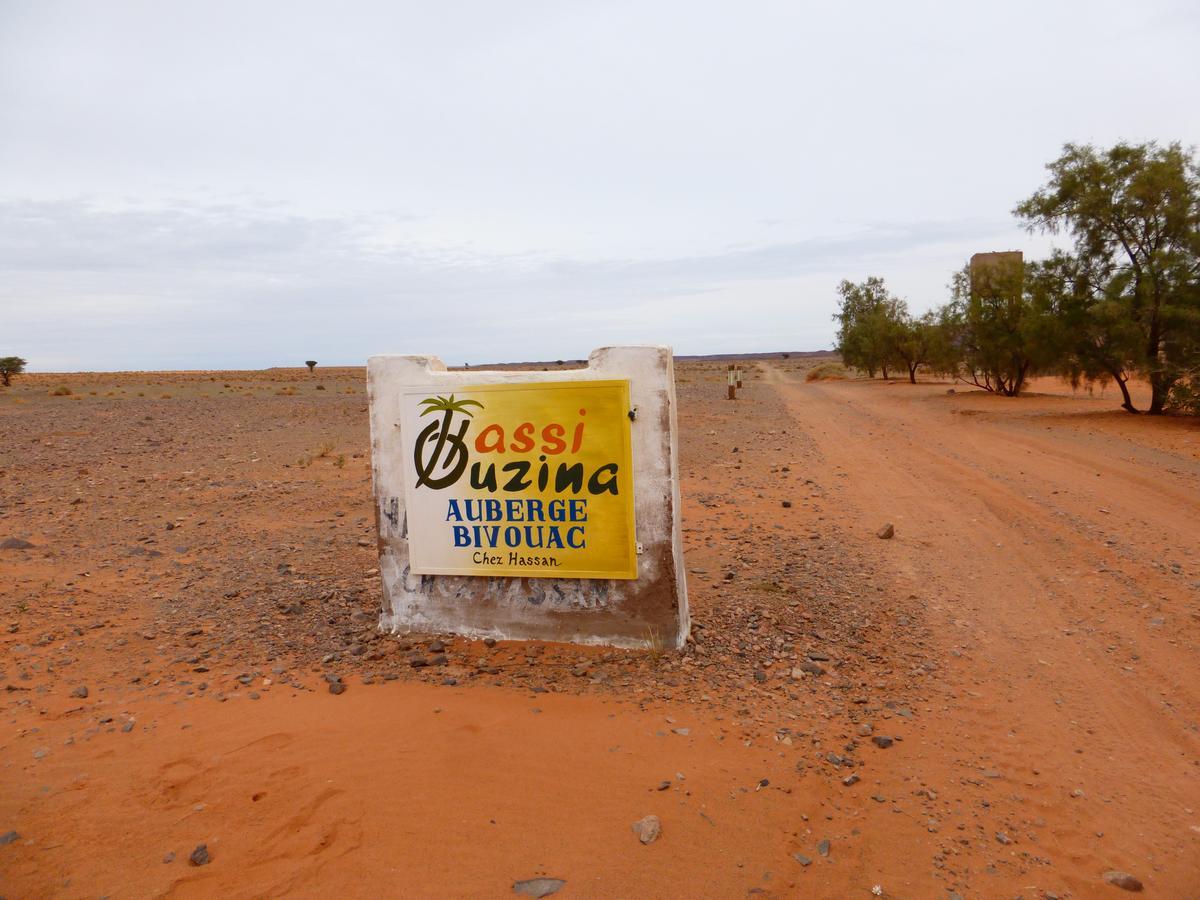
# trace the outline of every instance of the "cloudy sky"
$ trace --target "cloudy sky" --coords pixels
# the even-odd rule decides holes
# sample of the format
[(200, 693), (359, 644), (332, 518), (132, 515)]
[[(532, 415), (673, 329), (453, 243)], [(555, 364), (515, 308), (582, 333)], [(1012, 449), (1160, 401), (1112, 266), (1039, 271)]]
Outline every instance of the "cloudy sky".
[(0, 354), (25, 356), (32, 370), (255, 367), (300, 363), (358, 364), (378, 352), (433, 352), (450, 363), (578, 357), (605, 343), (670, 343), (680, 354), (830, 347), (836, 283), (878, 273), (918, 312), (945, 300), (950, 272), (977, 250), (1046, 251), (1047, 239), (1024, 234), (1009, 211), (1036, 187), (1064, 142), (1200, 141), (1200, 6), (1192, 0), (973, 3), (607, 2), (74, 2), (0, 0)]

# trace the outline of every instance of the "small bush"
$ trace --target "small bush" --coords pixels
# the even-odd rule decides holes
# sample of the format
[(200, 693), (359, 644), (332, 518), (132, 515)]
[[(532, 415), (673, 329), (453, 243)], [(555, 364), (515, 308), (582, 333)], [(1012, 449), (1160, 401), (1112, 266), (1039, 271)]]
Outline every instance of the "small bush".
[(65, 385), (60, 385), (51, 392), (51, 396), (70, 396), (72, 393), (71, 389)]
[(806, 373), (805, 380), (811, 382), (825, 380), (844, 380), (849, 377), (849, 373), (845, 366), (840, 363), (831, 362), (818, 365)]

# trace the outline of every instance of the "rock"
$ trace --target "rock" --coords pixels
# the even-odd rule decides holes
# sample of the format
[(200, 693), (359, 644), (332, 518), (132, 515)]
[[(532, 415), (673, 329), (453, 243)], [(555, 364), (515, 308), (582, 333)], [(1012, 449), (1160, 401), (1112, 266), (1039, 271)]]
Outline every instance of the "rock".
[(18, 550), (33, 549), (36, 545), (18, 538), (8, 538), (0, 543), (0, 550)]
[(799, 853), (793, 853), (792, 855), (793, 859), (803, 867), (809, 866), (812, 862), (811, 858)]
[(851, 786), (857, 783), (862, 779), (856, 774), (852, 774), (841, 780), (844, 786)]
[(649, 844), (655, 841), (661, 835), (661, 824), (659, 818), (653, 815), (650, 815), (632, 824), (632, 829), (642, 844)]
[(173, 862), (176, 858), (176, 854), (173, 850), (164, 855), (163, 860), (162, 859), (163, 864), (169, 864)]
[(1138, 878), (1128, 873), (1116, 870), (1108, 871), (1103, 874), (1103, 879), (1107, 882), (1120, 888), (1132, 892), (1141, 892), (1143, 889), (1143, 884)]
[(338, 681), (336, 682), (330, 682), (328, 688), (329, 693), (336, 695), (340, 695), (346, 691), (347, 687), (344, 683)]
[(360, 643), (351, 644), (348, 649), (349, 654), (353, 656), (362, 656), (366, 649), (364, 645)]
[(18, 832), (14, 830), (11, 830), (0, 836), (0, 846), (4, 846), (18, 840), (20, 836)]
[(878, 748), (883, 749), (891, 748), (895, 740), (891, 737), (882, 735), (874, 735), (871, 739), (873, 744), (875, 744)]
[(829, 856), (831, 849), (831, 843), (827, 838), (817, 843), (817, 849), (820, 856), (825, 857)]
[(488, 637), (483, 640), (484, 645), (490, 648), (494, 647), (497, 643), (495, 639), (491, 637)]
[(1012, 840), (1003, 832), (995, 832), (995, 838), (997, 842), (1003, 845), (1008, 845), (1012, 843)]
[(211, 860), (209, 852), (205, 844), (199, 844), (192, 852), (189, 856), (189, 863), (194, 866), (201, 866), (209, 864)]
[(668, 780), (664, 780), (658, 785), (657, 790), (662, 791), (668, 790), (671, 786), (671, 782)]
[(767, 676), (766, 672), (760, 669), (756, 669), (753, 674), (753, 677), (756, 682), (762, 683), (767, 681)]
[(782, 508), (792, 508), (792, 501), (788, 500), (785, 500), (781, 502)]
[(857, 729), (858, 734), (863, 737), (870, 736), (873, 731), (873, 726), (869, 723), (861, 723)]
[(542, 877), (514, 882), (512, 888), (513, 892), (536, 898), (546, 897), (559, 891), (567, 882), (562, 879)]
[(73, 689), (70, 696), (75, 698), (84, 699), (88, 698), (89, 694), (89, 690), (86, 686), (80, 685)]
[(894, 527), (891, 523), (887, 523), (876, 532), (878, 538), (883, 539), (890, 539), (894, 537), (895, 531)]
[(445, 649), (445, 644), (440, 640), (436, 640), (429, 644), (428, 649), (429, 652), (435, 654), (442, 653)]
[(819, 664), (813, 661), (809, 660), (802, 663), (799, 668), (802, 672), (815, 675), (820, 675), (825, 674), (826, 670)]
[(429, 666), (429, 660), (420, 656), (410, 659), (410, 666), (414, 668), (419, 668)]
[(440, 653), (430, 658), (429, 663), (430, 665), (439, 666), (443, 666), (448, 664), (448, 657), (444, 654)]

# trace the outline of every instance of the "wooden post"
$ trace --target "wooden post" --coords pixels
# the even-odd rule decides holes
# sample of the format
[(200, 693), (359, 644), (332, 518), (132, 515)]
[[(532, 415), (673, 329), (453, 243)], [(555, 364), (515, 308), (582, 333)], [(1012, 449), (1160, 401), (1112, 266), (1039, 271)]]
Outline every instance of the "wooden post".
[(739, 390), (743, 387), (742, 382), (742, 372), (739, 365), (735, 367), (736, 379), (736, 386)]
[(736, 380), (734, 366), (729, 364), (727, 373), (728, 387), (728, 394), (727, 399), (732, 400), (736, 400)]

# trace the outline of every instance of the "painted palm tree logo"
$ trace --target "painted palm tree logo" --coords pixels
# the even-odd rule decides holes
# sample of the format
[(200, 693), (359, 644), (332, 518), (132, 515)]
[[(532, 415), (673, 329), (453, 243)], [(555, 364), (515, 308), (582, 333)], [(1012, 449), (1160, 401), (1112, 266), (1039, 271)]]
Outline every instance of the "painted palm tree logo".
[[(452, 393), (449, 397), (437, 396), (424, 399), (418, 404), (423, 408), (419, 416), (441, 413), (440, 419), (435, 419), (419, 432), (414, 449), (414, 461), (417, 474), (417, 487), (426, 486), (436, 490), (453, 484), (460, 478), (468, 463), (468, 454), (465, 436), (473, 414), (468, 407), (483, 408), (483, 404), (475, 400), (457, 399)], [(455, 414), (463, 414), (456, 424)]]

